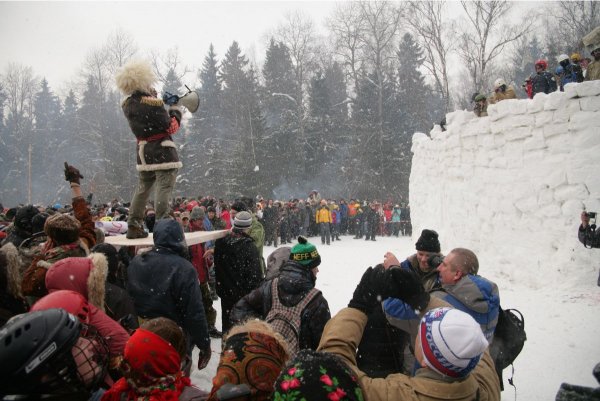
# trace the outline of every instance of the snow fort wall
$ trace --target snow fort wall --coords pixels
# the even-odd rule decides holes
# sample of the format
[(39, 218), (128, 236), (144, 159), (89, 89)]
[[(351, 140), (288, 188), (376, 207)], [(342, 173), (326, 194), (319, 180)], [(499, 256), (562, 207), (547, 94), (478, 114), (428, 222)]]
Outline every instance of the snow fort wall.
[[(506, 100), (488, 107), (489, 117), (478, 118), (470, 111), (456, 111), (448, 114), (446, 132), (436, 125), (428, 137), (425, 133), (414, 133), (412, 146), (413, 158), (410, 180), (410, 201), (414, 241), (423, 228), (432, 228), (439, 232), (443, 253), (457, 247), (474, 249), (480, 259), (482, 276), (490, 269), (501, 275), (511, 271), (511, 280), (527, 280), (533, 286), (562, 285), (561, 275), (572, 273), (580, 278), (567, 281), (574, 284), (595, 283), (600, 265), (600, 250), (585, 249), (577, 238), (581, 210), (600, 212), (600, 80), (578, 84), (567, 84), (564, 92), (536, 95), (534, 99)], [(509, 268), (518, 264), (522, 269)]]

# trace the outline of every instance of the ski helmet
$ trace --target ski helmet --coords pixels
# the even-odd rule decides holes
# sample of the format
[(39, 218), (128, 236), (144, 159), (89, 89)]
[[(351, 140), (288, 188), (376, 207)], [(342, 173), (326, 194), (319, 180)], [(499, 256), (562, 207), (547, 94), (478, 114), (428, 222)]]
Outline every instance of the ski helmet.
[(581, 55), (578, 53), (576, 52), (572, 54), (571, 57), (570, 57), (573, 62), (577, 62), (581, 61)]
[(569, 60), (569, 56), (566, 54), (562, 54), (557, 57), (557, 62), (560, 63), (563, 61), (568, 60)]
[(75, 392), (84, 388), (77, 375), (77, 371), (71, 351), (80, 335), (82, 326), (78, 319), (61, 309), (50, 309), (42, 311), (32, 312), (16, 316), (7, 323), (0, 331), (0, 358), (3, 362), (0, 367), (0, 386), (3, 394), (51, 394)]

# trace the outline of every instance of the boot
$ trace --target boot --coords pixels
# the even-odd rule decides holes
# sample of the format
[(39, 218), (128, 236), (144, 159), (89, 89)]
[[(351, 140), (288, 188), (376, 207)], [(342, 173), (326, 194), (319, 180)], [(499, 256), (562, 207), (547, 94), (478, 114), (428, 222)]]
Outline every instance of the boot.
[(148, 233), (142, 228), (134, 226), (129, 226), (126, 234), (126, 238), (129, 239), (145, 238), (148, 237)]
[(211, 327), (210, 325), (208, 332), (209, 332), (209, 336), (213, 338), (222, 338), (222, 332), (217, 329), (213, 324)]

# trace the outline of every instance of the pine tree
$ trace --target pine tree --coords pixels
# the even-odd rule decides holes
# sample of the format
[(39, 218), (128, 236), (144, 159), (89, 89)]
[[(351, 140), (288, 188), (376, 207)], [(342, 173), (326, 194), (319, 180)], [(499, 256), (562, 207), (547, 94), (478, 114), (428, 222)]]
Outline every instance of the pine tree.
[(190, 126), (185, 143), (186, 148), (183, 171), (184, 176), (188, 181), (189, 191), (209, 190), (216, 195), (222, 186), (223, 175), (220, 162), (227, 154), (226, 149), (221, 142), (223, 121), (221, 103), (222, 92), (221, 83), (218, 76), (218, 60), (212, 43), (198, 74), (200, 81), (200, 86), (197, 90), (199, 97), (200, 105), (198, 111), (191, 116)]
[(304, 161), (298, 157), (299, 151), (289, 152), (290, 149), (297, 149), (298, 143), (298, 129), (297, 106), (295, 98), (296, 89), (294, 78), (293, 66), (289, 50), (286, 45), (272, 39), (266, 52), (265, 61), (262, 71), (264, 79), (264, 89), (262, 93), (262, 101), (266, 127), (266, 145), (271, 151), (265, 154), (263, 164), (269, 166), (266, 173), (272, 189), (280, 186), (289, 187), (297, 187), (303, 180), (295, 173), (297, 165), (303, 165)]
[(223, 160), (225, 177), (224, 182), (228, 197), (234, 197), (246, 194), (250, 191), (256, 191), (258, 187), (258, 175), (253, 173), (260, 171), (256, 150), (259, 139), (264, 131), (262, 116), (260, 114), (257, 83), (253, 69), (248, 69), (248, 60), (242, 53), (237, 42), (234, 41), (228, 50), (220, 68), (220, 77), (223, 83), (223, 92), (222, 101), (226, 132), (224, 145), (227, 150), (227, 158)]
[[(32, 190), (32, 199), (45, 200), (50, 196), (55, 200), (59, 198), (54, 189), (64, 186), (59, 177), (52, 173), (61, 168), (65, 154), (61, 148), (66, 138), (58, 127), (61, 116), (61, 106), (59, 98), (51, 90), (45, 77), (40, 84), (40, 90), (36, 93), (34, 101), (34, 134), (32, 140), (31, 166)], [(48, 152), (47, 149), (53, 149), (53, 152)]]

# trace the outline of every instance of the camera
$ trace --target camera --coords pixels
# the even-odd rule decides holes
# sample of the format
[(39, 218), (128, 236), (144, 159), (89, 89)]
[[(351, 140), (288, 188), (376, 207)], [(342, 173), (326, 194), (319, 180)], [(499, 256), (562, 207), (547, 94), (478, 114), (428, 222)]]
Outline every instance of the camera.
[(437, 269), (438, 266), (443, 262), (444, 258), (444, 256), (435, 254), (437, 255), (431, 255), (428, 259), (428, 264), (431, 269)]
[(595, 226), (596, 222), (596, 217), (597, 213), (595, 212), (586, 212), (586, 216), (587, 215), (589, 219), (589, 223), (591, 226)]

